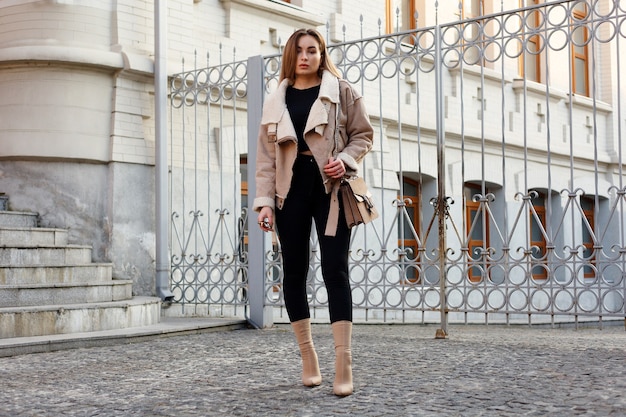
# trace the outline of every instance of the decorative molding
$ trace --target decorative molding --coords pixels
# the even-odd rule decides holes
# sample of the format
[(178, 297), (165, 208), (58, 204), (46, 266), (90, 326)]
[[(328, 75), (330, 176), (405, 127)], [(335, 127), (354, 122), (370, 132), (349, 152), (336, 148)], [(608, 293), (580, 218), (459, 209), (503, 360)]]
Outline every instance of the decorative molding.
[(117, 48), (113, 51), (96, 50), (92, 49), (62, 46), (40, 45), (29, 45), (16, 47), (0, 48), (0, 64), (25, 61), (34, 62), (58, 62), (104, 68), (108, 68), (116, 71), (121, 70), (129, 71), (140, 74), (152, 75), (154, 71), (154, 62), (150, 57), (138, 54), (126, 53), (121, 48)]
[(288, 18), (296, 23), (308, 27), (312, 26), (314, 27), (321, 26), (326, 24), (326, 19), (321, 15), (311, 13), (306, 11), (301, 8), (285, 2), (273, 0), (220, 0), (227, 8), (231, 8), (234, 5), (255, 9), (279, 16)]

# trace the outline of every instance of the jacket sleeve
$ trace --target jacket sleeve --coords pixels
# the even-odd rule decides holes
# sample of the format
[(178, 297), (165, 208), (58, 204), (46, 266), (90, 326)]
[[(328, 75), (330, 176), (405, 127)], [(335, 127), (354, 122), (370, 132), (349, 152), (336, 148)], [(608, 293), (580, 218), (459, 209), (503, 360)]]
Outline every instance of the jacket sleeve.
[(256, 194), (253, 203), (253, 211), (259, 212), (262, 207), (268, 206), (275, 209), (276, 166), (275, 143), (268, 141), (268, 125), (261, 125), (260, 128), (257, 146), (255, 179), (256, 183)]
[[(344, 139), (346, 145), (336, 156), (343, 161), (347, 168), (349, 174), (358, 172), (358, 165), (371, 148), (373, 144), (373, 129), (362, 97), (352, 86), (348, 84), (348, 88), (342, 89), (341, 94), (342, 108), (342, 112), (345, 116), (340, 119), (340, 124), (345, 123), (345, 133), (348, 137)], [(343, 129), (340, 127), (342, 133)]]

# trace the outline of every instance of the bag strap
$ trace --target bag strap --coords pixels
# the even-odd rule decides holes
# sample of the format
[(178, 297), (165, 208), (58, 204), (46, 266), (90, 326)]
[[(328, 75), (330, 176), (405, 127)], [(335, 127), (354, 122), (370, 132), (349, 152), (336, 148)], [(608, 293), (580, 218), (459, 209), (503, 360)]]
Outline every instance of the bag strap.
[[(329, 213), (326, 224), (325, 232), (325, 236), (335, 236), (338, 225), (338, 221), (340, 208), (338, 198), (339, 190), (341, 181), (333, 181), (333, 187), (331, 191), (331, 199)], [(341, 100), (339, 100), (336, 106), (335, 130), (334, 135), (335, 147), (333, 151), (333, 157), (337, 158), (339, 143), (339, 121)]]
[(339, 126), (340, 108), (341, 102), (340, 99), (336, 105), (336, 110), (335, 127), (334, 136), (335, 146), (333, 152), (333, 156), (336, 157), (339, 152), (338, 148), (339, 146)]

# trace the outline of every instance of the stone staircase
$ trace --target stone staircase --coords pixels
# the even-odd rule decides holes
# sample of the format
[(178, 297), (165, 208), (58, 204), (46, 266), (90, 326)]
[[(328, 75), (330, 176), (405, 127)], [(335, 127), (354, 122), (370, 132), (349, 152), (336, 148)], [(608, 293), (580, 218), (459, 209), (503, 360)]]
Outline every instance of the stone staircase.
[(37, 227), (38, 214), (8, 211), (0, 204), (0, 339), (93, 332), (149, 326), (160, 323), (161, 303), (160, 298), (148, 297), (132, 297), (132, 280), (113, 279), (112, 274), (112, 265), (107, 263), (93, 263), (91, 255), (92, 247), (69, 244), (67, 230)]

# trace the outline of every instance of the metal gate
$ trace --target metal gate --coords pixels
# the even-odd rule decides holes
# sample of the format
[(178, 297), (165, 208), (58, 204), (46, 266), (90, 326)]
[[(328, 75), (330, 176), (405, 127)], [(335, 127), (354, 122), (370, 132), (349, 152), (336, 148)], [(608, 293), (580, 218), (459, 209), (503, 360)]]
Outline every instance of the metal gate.
[[(355, 321), (439, 323), (444, 334), (448, 322), (520, 323), (599, 322), (626, 318), (626, 223), (623, 144), (626, 119), (624, 79), (626, 32), (626, 9), (620, 0), (575, 0), (554, 2), (416, 30), (344, 42), (330, 46), (331, 57), (347, 79), (363, 93), (375, 130), (375, 145), (361, 168), (382, 214), (374, 223), (354, 229), (350, 255)], [(216, 59), (211, 57), (172, 77), (170, 125), (171, 287), (183, 314), (240, 315), (261, 327), (286, 318), (282, 296), (280, 242), (276, 236), (263, 235), (256, 226), (256, 215), (247, 213), (248, 195), (254, 196), (254, 157), (263, 96), (277, 87), (280, 56), (224, 60), (225, 50)], [(327, 320), (326, 293), (321, 277), (317, 238), (312, 233), (309, 296), (314, 319)]]

